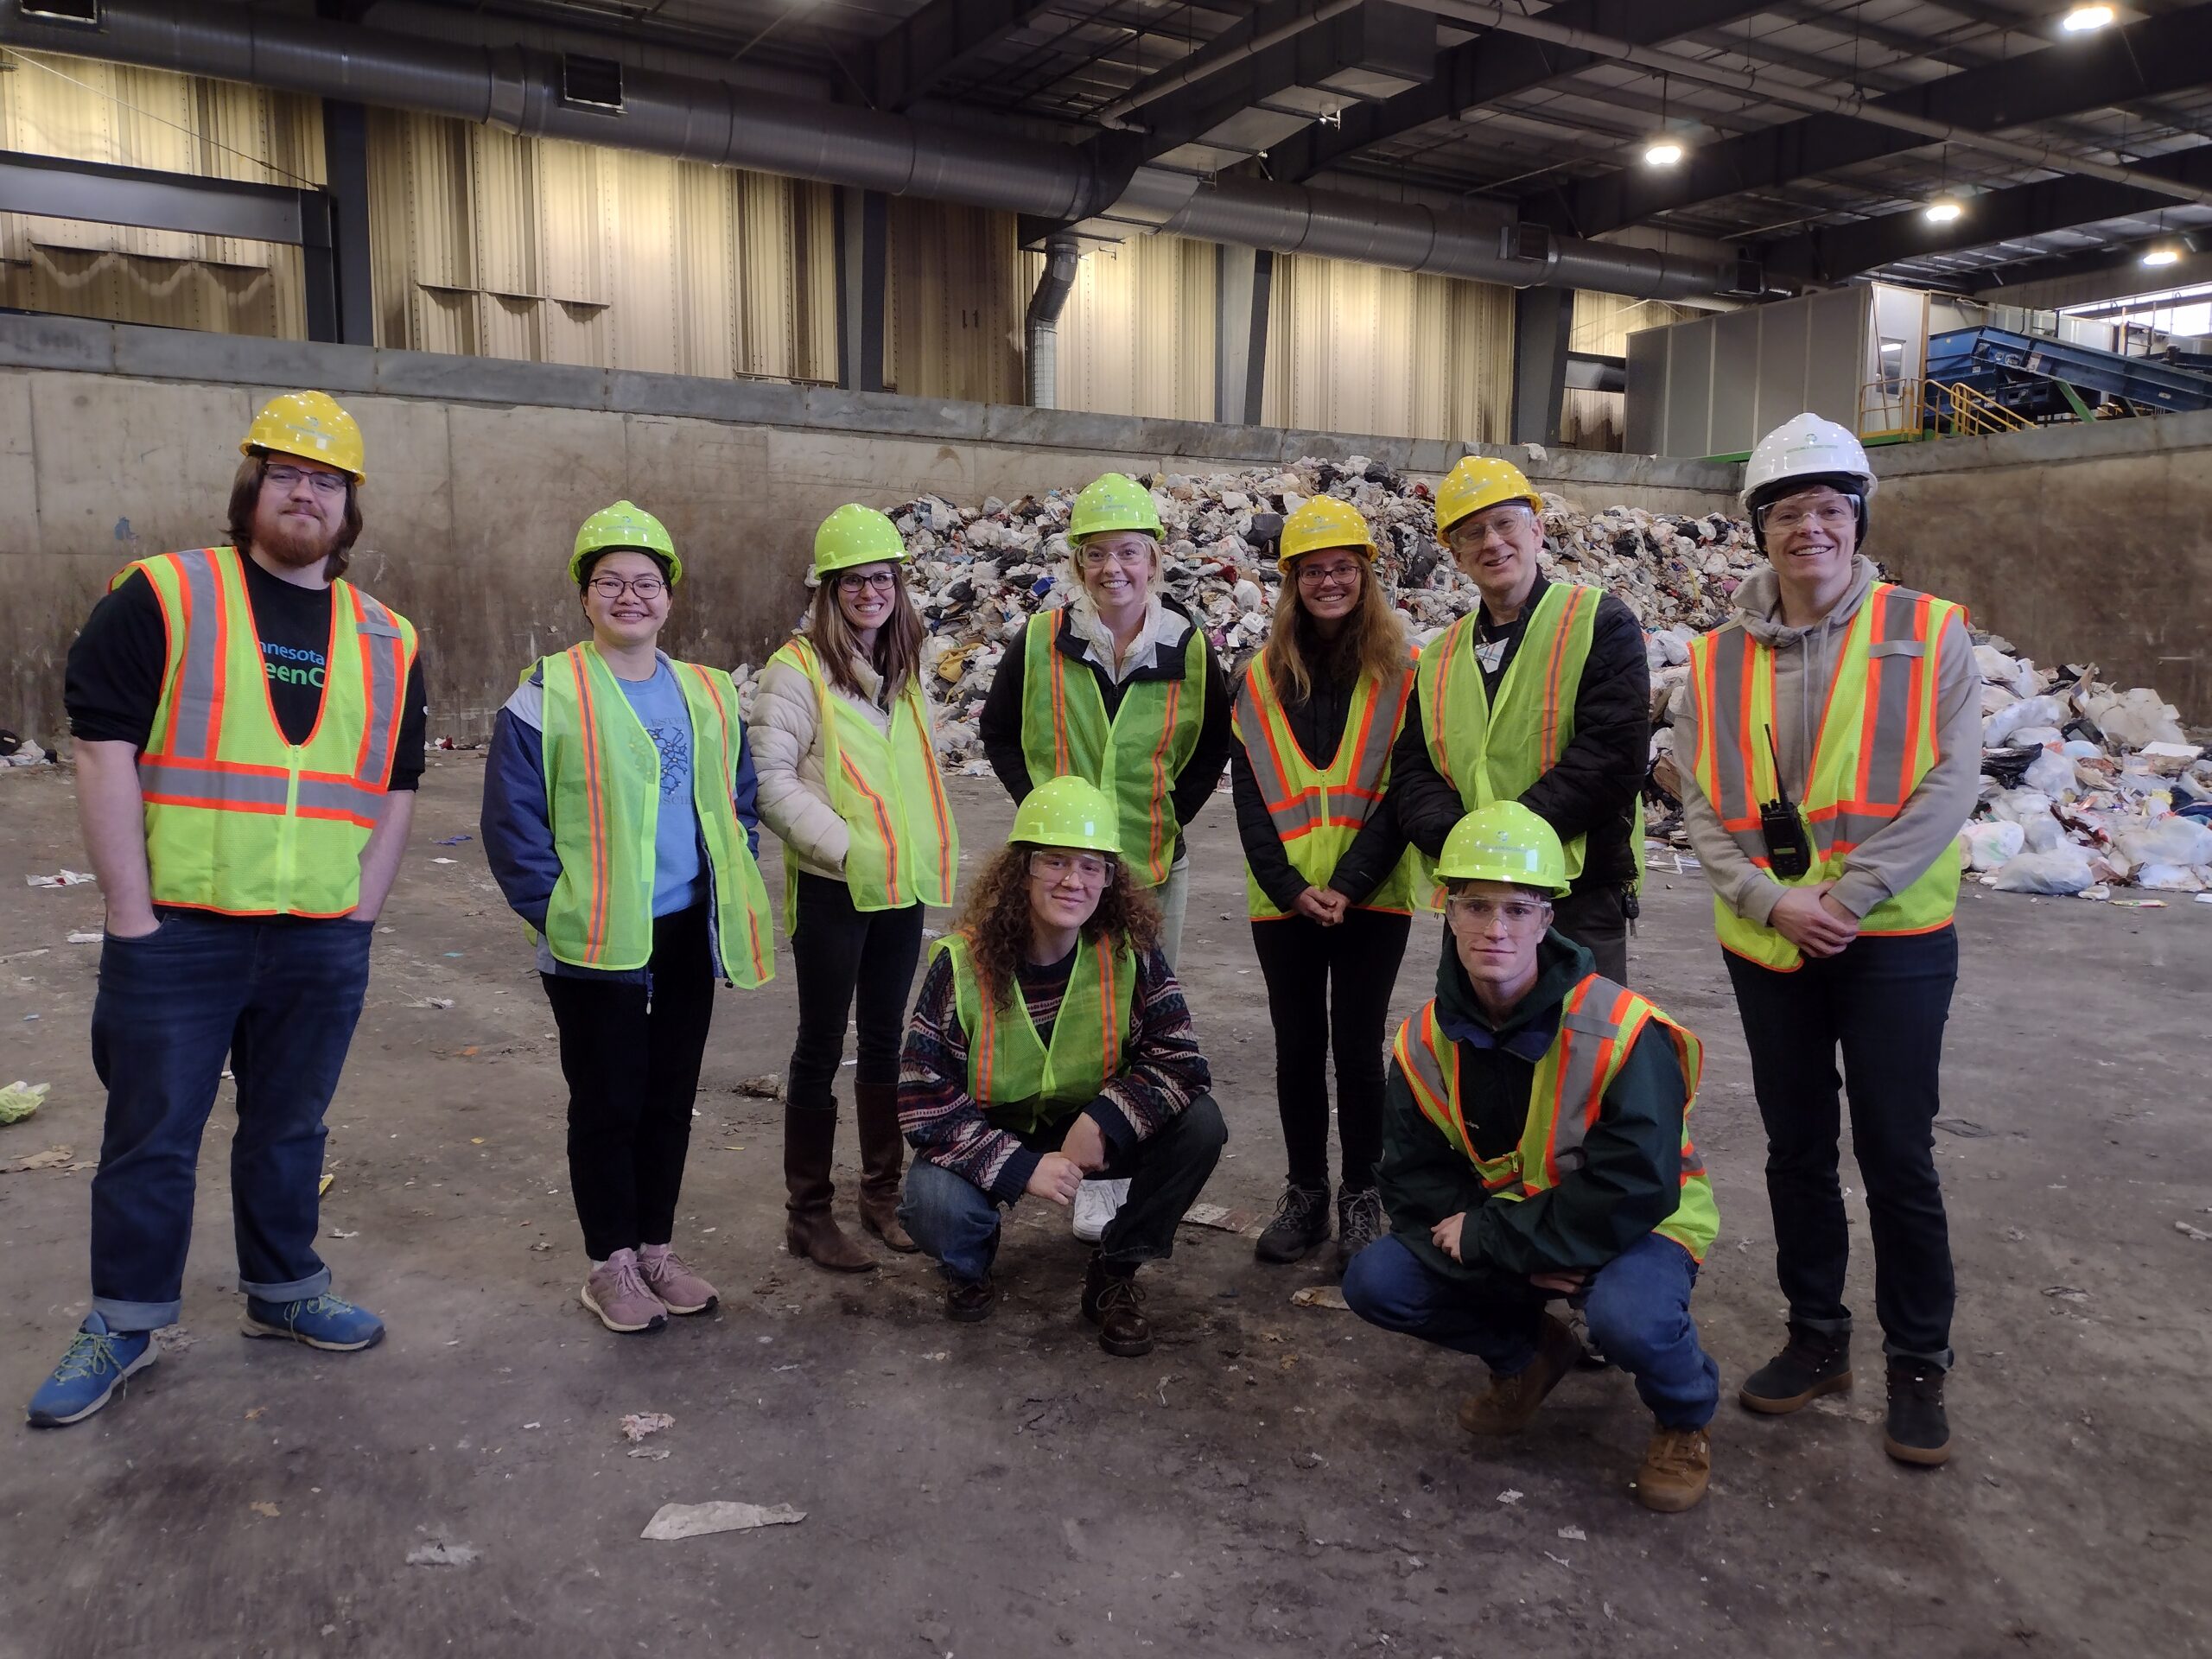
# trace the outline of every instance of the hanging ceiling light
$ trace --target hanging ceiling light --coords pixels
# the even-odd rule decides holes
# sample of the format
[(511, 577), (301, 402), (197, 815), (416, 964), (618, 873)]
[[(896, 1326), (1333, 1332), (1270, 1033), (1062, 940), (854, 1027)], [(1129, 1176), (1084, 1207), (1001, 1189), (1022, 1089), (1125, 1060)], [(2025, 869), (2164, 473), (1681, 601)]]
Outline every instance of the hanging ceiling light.
[(1924, 215), (1931, 223), (1948, 224), (1959, 219), (1963, 214), (1963, 205), (1957, 199), (1948, 196), (1940, 196), (1931, 200), (1924, 209)]
[(1647, 165), (1657, 168), (1673, 167), (1681, 162), (1686, 153), (1684, 146), (1679, 142), (1670, 137), (1661, 136), (1651, 140), (1643, 152), (1643, 161)]
[(2065, 14), (2062, 20), (2061, 27), (2066, 33), (2077, 34), (2091, 32), (2107, 26), (2114, 21), (2115, 10), (2110, 4), (2077, 4)]
[(2161, 243), (2152, 246), (2142, 255), (2141, 264), (2154, 268), (2168, 266), (2178, 263), (2182, 257), (2182, 249), (2173, 243)]

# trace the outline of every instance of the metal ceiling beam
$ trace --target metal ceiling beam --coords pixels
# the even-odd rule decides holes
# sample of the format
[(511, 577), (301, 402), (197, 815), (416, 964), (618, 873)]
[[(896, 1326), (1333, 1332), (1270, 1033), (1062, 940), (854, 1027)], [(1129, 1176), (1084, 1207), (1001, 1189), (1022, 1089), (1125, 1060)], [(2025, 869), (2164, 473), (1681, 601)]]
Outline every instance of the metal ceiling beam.
[[(1966, 200), (1967, 213), (1949, 225), (1932, 225), (1917, 208), (1855, 224), (1822, 227), (1764, 245), (1760, 254), (1770, 272), (1834, 283), (1898, 262), (1967, 250), (2137, 214), (2154, 213), (2172, 205), (2169, 195), (2151, 187), (2135, 188), (2069, 175), (1978, 194)], [(2139, 163), (2137, 170), (2164, 179), (2212, 188), (2212, 144)]]
[[(1348, 107), (1338, 127), (1311, 126), (1268, 152), (1269, 172), (1278, 180), (1297, 183), (1343, 162), (1365, 148), (1435, 121), (1445, 120), (1605, 61), (1594, 55), (1522, 37), (1488, 31), (1440, 54), (1433, 79), (1385, 100)], [(1542, 14), (1548, 20), (1599, 31), (1642, 44), (1654, 44), (1754, 16), (1764, 8), (1738, 0), (1676, 0), (1656, 4), (1650, 0), (1562, 0)]]
[[(2199, 4), (1866, 101), (1870, 109), (1983, 134), (2053, 121), (2136, 98), (2168, 94), (2202, 86), (2212, 70), (2212, 4)], [(1924, 147), (1931, 138), (1842, 114), (1815, 115), (1698, 149), (1669, 174), (1625, 171), (1541, 194), (1523, 205), (1524, 215), (1590, 237), (1672, 212)]]
[(929, 0), (918, 12), (875, 41), (872, 48), (871, 94), (878, 109), (905, 111), (940, 81), (973, 68), (990, 48), (1046, 8), (1052, 0)]
[(2139, 245), (2124, 248), (2100, 248), (1952, 275), (1950, 285), (1963, 292), (1983, 293), (1993, 299), (2000, 299), (2004, 289), (2059, 279), (2140, 270), (2142, 251)]

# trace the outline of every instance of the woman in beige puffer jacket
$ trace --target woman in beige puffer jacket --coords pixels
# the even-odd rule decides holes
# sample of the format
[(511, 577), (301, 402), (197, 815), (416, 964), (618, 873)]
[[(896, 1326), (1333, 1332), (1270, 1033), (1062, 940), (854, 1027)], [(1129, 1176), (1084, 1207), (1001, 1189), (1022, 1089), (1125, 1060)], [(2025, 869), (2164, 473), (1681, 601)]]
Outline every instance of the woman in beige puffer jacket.
[(799, 999), (798, 1025), (785, 1085), (785, 1154), (790, 1251), (836, 1271), (869, 1270), (875, 1259), (838, 1228), (830, 1211), (836, 1113), (834, 1090), (849, 1014), (855, 1014), (857, 1058), (853, 1090), (863, 1173), (858, 1205), (861, 1224), (897, 1251), (915, 1248), (896, 1218), (904, 1152), (896, 1106), (899, 1049), (922, 939), (925, 904), (950, 904), (958, 843), (939, 774), (920, 661), (924, 625), (902, 579), (906, 554), (897, 530), (882, 513), (850, 505), (834, 512), (817, 531), (808, 620), (764, 668), (750, 727), (761, 821), (785, 843), (786, 912)]

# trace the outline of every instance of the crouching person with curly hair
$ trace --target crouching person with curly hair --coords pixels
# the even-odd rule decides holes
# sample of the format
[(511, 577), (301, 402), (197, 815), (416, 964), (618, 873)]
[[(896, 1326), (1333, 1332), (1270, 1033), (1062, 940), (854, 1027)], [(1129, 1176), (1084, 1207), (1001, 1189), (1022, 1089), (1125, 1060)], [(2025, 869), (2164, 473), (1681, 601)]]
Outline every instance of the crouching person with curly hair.
[(1157, 912), (1122, 867), (1113, 807), (1090, 783), (1066, 775), (1043, 783), (1021, 803), (1010, 840), (980, 874), (958, 929), (937, 944), (906, 1039), (899, 1086), (900, 1126), (918, 1155), (908, 1173), (899, 1219), (945, 1274), (947, 1316), (963, 1323), (988, 1319), (997, 1300), (991, 1270), (1002, 1233), (1001, 1211), (1029, 1194), (1068, 1208), (1086, 1176), (1132, 1181), (1128, 1200), (1106, 1229), (1087, 1270), (1080, 1306), (1109, 1355), (1140, 1357), (1154, 1344), (1135, 1274), (1143, 1262), (1171, 1255), (1175, 1229), (1217, 1165), (1227, 1135), (1180, 988), (1160, 949)]

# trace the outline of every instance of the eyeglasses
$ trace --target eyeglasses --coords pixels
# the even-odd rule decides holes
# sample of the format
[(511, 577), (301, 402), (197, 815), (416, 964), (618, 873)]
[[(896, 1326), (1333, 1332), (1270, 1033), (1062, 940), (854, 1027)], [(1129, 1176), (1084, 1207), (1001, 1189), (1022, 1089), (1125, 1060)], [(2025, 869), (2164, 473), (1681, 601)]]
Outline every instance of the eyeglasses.
[(1029, 855), (1027, 867), (1029, 873), (1053, 882), (1072, 874), (1084, 886), (1099, 886), (1109, 879), (1114, 868), (1112, 859), (1093, 853), (1049, 851), (1033, 851)]
[(288, 493), (296, 488), (302, 479), (307, 480), (316, 494), (327, 499), (340, 498), (353, 481), (349, 475), (341, 472), (313, 472), (288, 465), (266, 465), (262, 474), (264, 483), (276, 486), (282, 493)]
[(841, 593), (857, 594), (866, 590), (891, 593), (898, 585), (898, 574), (892, 569), (870, 573), (846, 573), (838, 577), (838, 586)]
[(1761, 516), (1761, 528), (1786, 535), (1814, 522), (1832, 533), (1840, 533), (1846, 527), (1855, 527), (1859, 509), (1856, 499), (1847, 498), (1842, 500), (1807, 505), (1783, 502), (1764, 509)]
[(1113, 564), (1132, 567), (1147, 564), (1154, 550), (1149, 546), (1115, 550), (1089, 544), (1078, 551), (1077, 558), (1082, 566), (1087, 569), (1098, 570)]
[(1472, 926), (1478, 932), (1490, 931), (1496, 919), (1502, 916), (1512, 931), (1522, 931), (1548, 913), (1552, 906), (1541, 901), (1521, 899), (1496, 899), (1473, 895), (1453, 895), (1446, 899), (1447, 914), (1454, 922)]
[(1361, 567), (1354, 563), (1344, 562), (1319, 568), (1301, 562), (1297, 569), (1297, 580), (1301, 588), (1320, 588), (1331, 585), (1357, 586)]
[(588, 585), (595, 594), (609, 601), (619, 600), (626, 591), (634, 594), (639, 600), (649, 601), (659, 596), (668, 586), (658, 575), (647, 575), (628, 579), (609, 574), (593, 576)]
[(1453, 524), (1446, 533), (1447, 542), (1453, 546), (1481, 547), (1492, 541), (1508, 541), (1535, 523), (1535, 514), (1526, 503), (1516, 502)]

